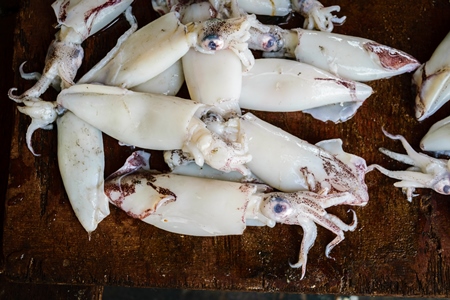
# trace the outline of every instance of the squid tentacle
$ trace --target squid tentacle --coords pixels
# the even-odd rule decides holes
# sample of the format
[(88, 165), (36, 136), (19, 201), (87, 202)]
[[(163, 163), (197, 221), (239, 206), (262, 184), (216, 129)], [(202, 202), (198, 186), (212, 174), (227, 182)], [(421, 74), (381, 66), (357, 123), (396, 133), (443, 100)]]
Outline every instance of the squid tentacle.
[(400, 140), (407, 153), (407, 154), (414, 163), (410, 164), (413, 165), (417, 165), (415, 166), (423, 167), (429, 164), (429, 157), (423, 154), (416, 152), (406, 140), (403, 136), (399, 135), (393, 135), (382, 129), (384, 134), (391, 139), (396, 140)]
[(326, 247), (325, 253), (326, 257), (330, 258), (330, 253), (332, 249), (345, 239), (344, 235), (344, 231), (353, 231), (357, 225), (357, 221), (356, 214), (353, 210), (353, 220), (351, 224), (346, 224), (336, 216), (328, 213), (323, 209), (323, 214), (319, 214), (315, 211), (309, 207), (302, 207), (302, 212), (298, 218), (301, 218), (303, 213), (308, 217), (313, 219), (315, 223), (316, 223), (336, 234), (336, 236)]
[(27, 129), (26, 136), (26, 141), (28, 149), (36, 156), (41, 156), (35, 152), (31, 143), (33, 132), (39, 129), (49, 130), (53, 128), (52, 124), (56, 119), (58, 115), (57, 105), (56, 102), (51, 102), (39, 100), (24, 100), (23, 102), (26, 106), (19, 106), (18, 109), (20, 112), (31, 117), (32, 121)]
[[(389, 177), (394, 178), (400, 180), (405, 180), (410, 181), (414, 179), (418, 182), (429, 182), (433, 180), (433, 178), (431, 175), (422, 173), (417, 171), (407, 171), (409, 170), (401, 171), (392, 171), (385, 168), (379, 165), (375, 164), (369, 166), (369, 171), (373, 170), (375, 168), (385, 175)], [(424, 184), (420, 184), (421, 187), (425, 187), (428, 185)], [(419, 185), (415, 186), (419, 188)]]
[[(23, 69), (23, 68), (27, 61), (25, 61), (20, 65), (19, 70), (20, 74), (23, 79), (28, 80), (34, 80), (39, 81), (39, 80), (42, 76), (42, 74), (38, 72), (32, 72), (26, 73)], [(61, 81), (60, 78), (56, 77), (52, 82), (51, 85), (55, 90), (59, 90), (61, 85)]]
[(345, 193), (340, 193), (332, 194), (327, 198), (319, 199), (321, 202), (321, 206), (325, 209), (333, 206), (340, 205), (357, 205), (357, 202), (358, 203), (356, 198), (352, 193), (348, 192), (343, 192)]
[(379, 150), (380, 152), (389, 157), (393, 159), (404, 163), (409, 165), (413, 166), (415, 165), (415, 161), (408, 155), (395, 152), (394, 152), (382, 147), (380, 147)]
[(289, 263), (290, 267), (295, 268), (302, 268), (301, 280), (303, 279), (306, 273), (307, 258), (309, 251), (312, 247), (317, 237), (317, 227), (313, 221), (309, 219), (303, 218), (298, 218), (298, 225), (302, 227), (303, 231), (303, 237), (299, 252), (298, 261), (295, 263)]

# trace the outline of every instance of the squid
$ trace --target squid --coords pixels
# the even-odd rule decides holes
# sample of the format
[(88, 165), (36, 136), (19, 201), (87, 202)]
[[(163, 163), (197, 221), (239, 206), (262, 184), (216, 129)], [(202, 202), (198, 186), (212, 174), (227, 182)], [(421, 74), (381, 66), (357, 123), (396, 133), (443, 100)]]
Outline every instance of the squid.
[(46, 57), (45, 66), (42, 75), (38, 73), (23, 73), (23, 63), (20, 68), (20, 72), (23, 78), (28, 79), (36, 79), (38, 80), (34, 86), (20, 95), (13, 95), (17, 88), (11, 88), (8, 93), (9, 98), (19, 103), (26, 99), (36, 99), (46, 91), (50, 85), (57, 86), (59, 81), (61, 90), (74, 84), (74, 79), (83, 59), (84, 51), (81, 45), (83, 41), (100, 30), (126, 11), (125, 15), (131, 27), (124, 35), (124, 39), (137, 29), (136, 21), (132, 15), (130, 6), (133, 0), (120, 0), (116, 1), (94, 0), (58, 0), (51, 4), (57, 18), (59, 30), (48, 49)]
[(344, 232), (356, 230), (357, 222), (356, 214), (352, 209), (353, 220), (350, 224), (346, 224), (336, 216), (327, 212), (326, 208), (344, 203), (348, 193), (330, 196), (307, 191), (291, 193), (271, 192), (271, 187), (261, 184), (242, 183), (186, 176), (169, 173), (159, 173), (150, 170), (149, 161), (149, 154), (142, 151), (136, 151), (130, 156), (123, 167), (108, 177), (105, 182), (105, 191), (111, 203), (126, 212), (129, 216), (139, 219), (160, 229), (179, 234), (198, 236), (241, 235), (247, 226), (266, 226), (273, 227), (278, 223), (302, 226), (304, 234), (301, 245), (298, 262), (290, 265), (294, 268), (302, 268), (302, 279), (306, 274), (307, 255), (317, 236), (317, 223), (334, 233), (336, 237), (326, 246), (325, 255), (329, 257), (331, 250), (337, 245), (344, 240)]
[(170, 67), (180, 59), (192, 48), (206, 54), (213, 54), (217, 51), (225, 49), (231, 49), (246, 67), (251, 68), (254, 60), (252, 53), (248, 48), (246, 41), (249, 37), (249, 29), (253, 24), (258, 25), (255, 15), (250, 15), (226, 20), (214, 19), (190, 23), (186, 25), (181, 24), (176, 12), (170, 12), (145, 26), (134, 33), (123, 43), (113, 50), (101, 61), (80, 79), (79, 83), (101, 83), (107, 85), (117, 86), (129, 89), (150, 80)]
[[(242, 88), (239, 100), (239, 104), (241, 108), (254, 110), (284, 112), (291, 111), (302, 111), (312, 114), (315, 118), (325, 121), (331, 120), (336, 123), (345, 121), (351, 118), (363, 103), (373, 92), (371, 87), (365, 84), (340, 78), (318, 68), (292, 60), (274, 58), (256, 59), (255, 64), (251, 70), (243, 74)], [(337, 103), (338, 111), (330, 110)]]
[(450, 155), (450, 116), (437, 122), (431, 126), (429, 130), (426, 134), (422, 139), (420, 143), (420, 147), (423, 151), (432, 152), (438, 154)]
[(238, 57), (230, 50), (219, 51), (214, 55), (209, 55), (190, 50), (182, 59), (184, 74), (190, 97), (192, 100), (213, 106), (215, 111), (222, 116), (226, 118), (241, 114), (239, 99), (241, 94), (243, 67)]
[[(248, 137), (248, 152), (253, 158), (247, 165), (253, 174), (269, 185), (281, 191), (290, 192), (301, 190), (307, 190), (323, 194), (350, 192), (348, 204), (364, 206), (368, 201), (367, 187), (364, 181), (366, 166), (365, 160), (358, 156), (344, 152), (342, 148), (342, 141), (338, 139), (327, 140), (314, 145), (298, 138), (273, 125), (258, 118), (251, 113), (247, 113), (241, 119), (240, 126)], [(276, 148), (269, 145), (278, 145)]]
[(391, 178), (402, 180), (395, 183), (394, 186), (402, 188), (402, 192), (406, 195), (407, 200), (411, 202), (413, 197), (418, 195), (414, 193), (416, 188), (429, 188), (440, 194), (446, 195), (450, 195), (450, 165), (448, 160), (434, 158), (422, 153), (416, 152), (409, 144), (403, 136), (399, 135), (391, 135), (383, 129), (384, 134), (388, 137), (394, 140), (400, 140), (407, 153), (403, 154), (393, 152), (384, 148), (379, 149), (382, 153), (393, 159), (412, 166), (404, 171), (390, 171), (379, 165), (373, 164), (368, 167), (367, 172), (377, 169), (383, 174)]
[[(323, 195), (347, 193), (345, 204), (363, 206), (367, 204), (369, 199), (367, 188), (364, 179), (367, 168), (365, 160), (355, 155), (344, 152), (342, 148), (342, 143), (340, 139), (327, 140), (313, 145), (290, 134), (258, 118), (249, 112), (240, 117), (228, 120), (228, 122), (238, 122), (239, 130), (248, 137), (247, 141), (248, 153), (253, 158), (245, 164), (254, 176), (259, 180), (272, 187), (283, 192), (309, 191)], [(189, 155), (174, 154), (169, 152), (164, 155), (165, 160), (169, 167), (176, 170), (178, 166), (191, 163), (192, 159)], [(228, 137), (222, 133), (222, 122), (219, 117), (210, 117), (203, 121), (212, 131), (221, 134), (225, 141)]]
[(416, 117), (418, 121), (422, 121), (432, 115), (448, 101), (450, 100), (450, 32), (446, 36), (436, 49), (429, 60), (418, 68), (413, 75), (413, 84), (416, 88), (415, 111)]
[(39, 156), (33, 149), (31, 141), (33, 132), (39, 128), (49, 130), (53, 128), (52, 123), (56, 121), (58, 130), (57, 156), (61, 177), (71, 205), (80, 223), (89, 234), (95, 230), (97, 226), (109, 213), (108, 202), (103, 190), (104, 176), (104, 158), (103, 141), (101, 131), (69, 112), (61, 116), (61, 112), (56, 102), (45, 101), (35, 99), (21, 101), (26, 106), (19, 106), (18, 111), (31, 117), (32, 121), (27, 130), (26, 137), (27, 146), (34, 156)]
[[(34, 115), (43, 119), (39, 114), (40, 110), (39, 103), (49, 111), (56, 110), (50, 117), (45, 119), (47, 123), (51, 123), (66, 110), (70, 111), (80, 119), (124, 144), (148, 149), (165, 150), (182, 149), (194, 157), (197, 164), (201, 165), (205, 162), (218, 170), (229, 171), (235, 170), (247, 175), (248, 171), (244, 164), (252, 158), (246, 152), (246, 135), (240, 133), (233, 123), (229, 122), (224, 125), (224, 132), (230, 132), (225, 141), (217, 134), (209, 130), (199, 118), (208, 111), (210, 106), (176, 97), (147, 93), (140, 93), (117, 87), (89, 84), (77, 84), (62, 91), (58, 96), (56, 103), (50, 105), (45, 101), (31, 101), (32, 106), (25, 106), (22, 110), (30, 116)], [(41, 128), (47, 128), (48, 124), (40, 121)], [(31, 144), (32, 131), (28, 136), (27, 143)], [(235, 140), (230, 140), (231, 132)]]
[(20, 112), (31, 117), (32, 121), (27, 130), (26, 137), (27, 146), (34, 156), (39, 156), (33, 149), (31, 141), (33, 132), (39, 128), (49, 130), (53, 128), (52, 123), (56, 121), (58, 130), (57, 147), (58, 164), (63, 182), (71, 205), (80, 223), (89, 234), (95, 230), (97, 226), (109, 213), (108, 202), (103, 190), (104, 174), (104, 158), (103, 141), (101, 131), (80, 119), (72, 113), (68, 112), (61, 116), (61, 112), (56, 102), (45, 101), (34, 99), (32, 100), (22, 100), (23, 106), (17, 106)]
[(108, 199), (104, 192), (104, 170), (105, 164), (102, 134), (98, 129), (83, 121), (70, 112), (67, 112), (57, 119), (57, 130), (58, 128), (57, 147), (58, 165), (65, 189), (74, 212), (83, 227), (89, 234), (94, 231), (102, 220), (110, 214)]
[(56, 120), (58, 130), (57, 147), (58, 166), (69, 201), (79, 222), (90, 235), (104, 218), (109, 215), (109, 203), (103, 189), (105, 158), (104, 160), (103, 140), (101, 131), (80, 119), (69, 111), (61, 116), (56, 102), (52, 102), (33, 99), (21, 101), (26, 105), (17, 107), (19, 111), (31, 117), (32, 121), (27, 130), (26, 138), (27, 146), (34, 156), (39, 156), (33, 149), (31, 142), (33, 132), (40, 128), (49, 130), (53, 128), (52, 123)]
[(274, 25), (269, 25), (273, 28), (268, 32), (251, 31), (255, 34), (249, 42), (249, 47), (253, 49), (264, 50), (263, 57), (283, 57), (294, 58), (299, 61), (316, 67), (348, 80), (360, 81), (364, 82), (391, 77), (416, 70), (421, 65), (415, 58), (404, 52), (368, 39), (333, 33), (308, 30), (299, 28), (293, 29), (282, 29)]

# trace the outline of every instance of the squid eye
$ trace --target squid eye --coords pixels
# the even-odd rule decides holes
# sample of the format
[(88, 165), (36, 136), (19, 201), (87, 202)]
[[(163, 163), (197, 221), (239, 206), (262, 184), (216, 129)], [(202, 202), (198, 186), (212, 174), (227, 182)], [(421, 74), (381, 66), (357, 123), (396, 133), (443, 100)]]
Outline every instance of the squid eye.
[(203, 38), (202, 41), (201, 45), (204, 49), (213, 51), (220, 50), (224, 47), (224, 42), (222, 38), (216, 34), (212, 34)]
[(434, 190), (439, 193), (446, 195), (449, 195), (450, 193), (450, 181), (447, 179), (442, 179), (444, 180), (440, 180), (434, 187)]
[(267, 36), (263, 39), (262, 44), (264, 51), (270, 51), (270, 52), (279, 50), (277, 38), (271, 35)]
[(442, 189), (444, 194), (450, 194), (450, 185), (445, 185)]
[(279, 214), (285, 211), (286, 211), (286, 206), (283, 205), (279, 203), (278, 203), (274, 206), (273, 211), (278, 214)]
[(270, 198), (265, 208), (265, 211), (272, 217), (276, 220), (280, 220), (284, 219), (290, 215), (292, 215), (291, 214), (293, 210), (290, 203), (286, 200), (278, 196), (274, 196)]

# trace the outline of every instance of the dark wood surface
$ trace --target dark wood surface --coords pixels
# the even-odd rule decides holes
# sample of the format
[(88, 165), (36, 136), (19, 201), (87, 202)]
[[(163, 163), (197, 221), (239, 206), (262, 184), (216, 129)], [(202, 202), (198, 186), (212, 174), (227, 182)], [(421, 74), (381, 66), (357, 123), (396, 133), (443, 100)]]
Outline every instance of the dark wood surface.
[[(243, 235), (211, 238), (188, 237), (168, 233), (128, 217), (123, 212), (111, 206), (111, 215), (102, 222), (90, 238), (78, 222), (67, 199), (58, 170), (56, 156), (56, 131), (36, 131), (32, 142), (40, 157), (35, 157), (26, 149), (25, 132), (30, 120), (17, 112), (3, 93), (2, 99), (7, 112), (1, 121), (13, 127), (3, 235), (4, 273), (7, 279), (20, 282), (55, 284), (104, 285), (202, 289), (379, 295), (450, 296), (450, 209), (449, 198), (423, 189), (411, 204), (407, 202), (399, 189), (393, 187), (393, 180), (374, 172), (368, 174), (366, 181), (369, 187), (370, 201), (366, 207), (356, 209), (359, 220), (357, 231), (346, 233), (346, 239), (332, 251), (333, 260), (324, 256), (325, 247), (334, 237), (321, 227), (317, 241), (310, 252), (306, 278), (300, 281), (301, 270), (289, 268), (288, 261), (295, 261), (302, 236), (301, 227), (278, 225), (274, 228), (248, 228)], [(404, 151), (399, 143), (382, 136), (381, 127), (392, 133), (403, 134), (417, 150), (421, 138), (433, 123), (448, 115), (449, 105), (421, 124), (414, 119), (414, 97), (411, 91), (411, 74), (406, 74), (388, 79), (369, 83), (375, 92), (350, 121), (338, 125), (321, 123), (302, 113), (254, 113), (262, 118), (312, 143), (329, 138), (342, 138), (346, 150), (365, 158), (368, 164), (375, 163), (397, 169), (406, 167), (383, 156), (377, 149), (382, 146), (400, 152)], [(450, 3), (446, 1), (350, 1), (338, 1), (347, 20), (343, 26), (336, 28), (335, 32), (368, 38), (408, 52), (422, 62), (426, 61), (450, 29)], [(22, 91), (34, 84), (20, 78), (17, 69), (26, 59), (25, 71), (42, 71), (46, 50), (56, 31), (52, 26), (56, 22), (51, 6), (52, 0), (21, 1), (15, 33), (12, 66), (15, 75), (12, 85)], [(90, 38), (84, 43), (85, 57), (79, 75), (85, 74), (114, 44), (117, 38), (127, 27), (126, 21), (122, 18), (109, 29)], [(119, 167), (133, 149), (118, 146), (115, 140), (105, 136), (106, 176)], [(149, 1), (135, 0), (134, 11), (141, 27), (156, 17)], [(349, 222), (348, 207), (338, 207), (329, 210)], [(152, 163), (156, 168), (163, 168), (161, 154), (154, 152)], [(49, 89), (42, 98), (53, 100), (57, 94)], [(324, 5), (337, 4), (327, 0)]]

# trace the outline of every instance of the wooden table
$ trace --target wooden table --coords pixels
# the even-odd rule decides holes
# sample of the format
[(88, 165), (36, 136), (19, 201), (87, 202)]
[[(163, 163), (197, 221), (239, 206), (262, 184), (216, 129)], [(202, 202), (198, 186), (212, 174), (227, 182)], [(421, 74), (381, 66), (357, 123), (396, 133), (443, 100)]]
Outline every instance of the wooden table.
[[(327, 259), (324, 254), (325, 246), (334, 238), (331, 233), (320, 227), (318, 239), (310, 252), (306, 277), (300, 281), (301, 270), (290, 268), (288, 262), (296, 259), (302, 235), (301, 227), (278, 225), (274, 228), (248, 228), (243, 235), (208, 238), (182, 236), (165, 232), (127, 216), (124, 212), (111, 206), (111, 215), (102, 222), (90, 238), (78, 222), (67, 199), (58, 170), (56, 155), (56, 131), (37, 131), (33, 138), (34, 149), (42, 156), (34, 158), (25, 145), (25, 132), (30, 120), (14, 110), (9, 176), (5, 203), (4, 238), (4, 274), (8, 279), (22, 282), (56, 284), (100, 285), (253, 291), (369, 295), (450, 296), (450, 209), (449, 198), (428, 190), (419, 190), (420, 195), (408, 204), (400, 190), (392, 186), (394, 181), (374, 171), (366, 176), (370, 197), (369, 205), (356, 209), (359, 221), (358, 230), (346, 233), (346, 239), (331, 252), (334, 259)], [(368, 83), (375, 91), (350, 121), (338, 125), (320, 122), (303, 113), (253, 113), (311, 143), (330, 138), (341, 138), (347, 151), (364, 157), (368, 164), (377, 163), (392, 169), (404, 169), (406, 166), (386, 158), (377, 149), (382, 146), (395, 151), (404, 152), (399, 142), (389, 140), (382, 134), (381, 127), (392, 133), (401, 134), (417, 149), (421, 138), (433, 123), (447, 116), (450, 106), (446, 105), (433, 116), (420, 124), (414, 117), (414, 96), (411, 92), (411, 74)], [(348, 21), (335, 29), (336, 33), (365, 37), (402, 50), (425, 62), (450, 29), (450, 3), (445, 0), (391, 1), (383, 0), (337, 1)], [(50, 6), (53, 0), (22, 1), (15, 33), (12, 66), (15, 72), (13, 85), (23, 92), (34, 83), (21, 79), (17, 71), (21, 62), (27, 60), (25, 71), (42, 70), (46, 52), (55, 32), (55, 18)], [(113, 46), (117, 38), (128, 26), (126, 21), (122, 18), (107, 30), (90, 38), (84, 43), (85, 57), (78, 74), (84, 74)], [(133, 149), (118, 146), (115, 140), (105, 136), (106, 176), (119, 167)], [(135, 0), (133, 7), (140, 27), (156, 17), (149, 1)], [(337, 207), (328, 210), (349, 222), (348, 207)], [(154, 152), (152, 163), (156, 168), (164, 168), (161, 153)], [(42, 98), (53, 100), (57, 94), (49, 89)], [(327, 6), (337, 2), (322, 1)], [(6, 106), (12, 114), (11, 103)], [(12, 118), (1, 119), (5, 123)]]

